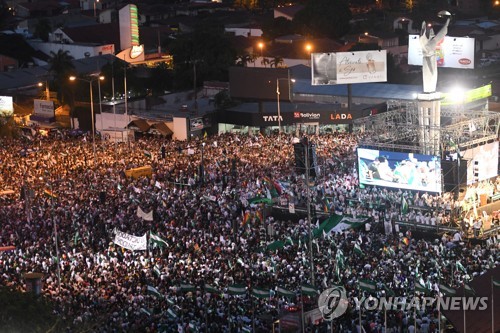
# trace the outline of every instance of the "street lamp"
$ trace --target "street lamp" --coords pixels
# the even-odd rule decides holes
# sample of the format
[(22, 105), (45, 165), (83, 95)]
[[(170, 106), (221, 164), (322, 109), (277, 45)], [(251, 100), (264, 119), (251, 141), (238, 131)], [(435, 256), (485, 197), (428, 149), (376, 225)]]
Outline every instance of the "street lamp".
[(44, 82), (39, 82), (38, 85), (39, 87), (43, 87), (45, 84), (45, 93), (47, 102), (49, 99), (50, 101), (50, 95), (48, 82), (47, 80)]
[(276, 84), (277, 104), (277, 110), (278, 120), (279, 134), (281, 134), (281, 120), (280, 101), (280, 92), (279, 81), (282, 80), (287, 80), (289, 84), (288, 86), (289, 90), (289, 98), (291, 98), (291, 82), (295, 82), (295, 80), (294, 79), (286, 78), (277, 78), (276, 80)]
[(96, 3), (100, 2), (98, 1), (100, 0), (94, 0), (93, 4), (94, 14), (94, 19), (96, 16)]
[(263, 42), (259, 42), (258, 44), (259, 50), (260, 48), (261, 58), (263, 58), (263, 48), (264, 46)]
[(311, 44), (307, 43), (305, 47), (306, 51), (307, 51), (309, 56), (308, 60), (309, 66), (310, 64), (311, 56), (312, 46)]
[(100, 86), (100, 81), (104, 80), (104, 76), (100, 76), (92, 75), (93, 79), (89, 79), (79, 78), (75, 76), (70, 76), (69, 79), (70, 81), (74, 81), (78, 80), (82, 81), (87, 82), (89, 83), (90, 99), (91, 112), (92, 132), (92, 137), (93, 153), (94, 165), (95, 163), (96, 152), (95, 141), (95, 127), (93, 99), (93, 92), (92, 85), (93, 81), (98, 81), (99, 83), (99, 88)]

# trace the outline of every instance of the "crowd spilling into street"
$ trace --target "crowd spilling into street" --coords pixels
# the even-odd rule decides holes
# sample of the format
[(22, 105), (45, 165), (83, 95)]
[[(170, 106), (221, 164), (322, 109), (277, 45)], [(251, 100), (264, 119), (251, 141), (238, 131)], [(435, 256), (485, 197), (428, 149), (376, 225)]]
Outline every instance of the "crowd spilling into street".
[[(356, 303), (359, 279), (378, 281), (376, 294), (390, 288), (396, 295), (407, 296), (420, 281), (435, 295), (440, 283), (455, 288), (496, 266), (500, 260), (498, 243), (473, 245), (462, 235), (437, 235), (431, 238), (417, 238), (397, 227), (397, 221), (410, 220), (431, 225), (447, 224), (462, 219), (461, 203), (452, 196), (372, 187), (360, 188), (356, 168), (356, 150), (359, 134), (335, 133), (308, 137), (317, 146), (318, 172), (308, 185), (304, 176), (296, 172), (292, 135), (255, 136), (228, 133), (181, 142), (154, 138), (142, 138), (130, 143), (117, 143), (97, 140), (94, 147), (90, 137), (42, 137), (2, 140), (0, 146), (0, 189), (15, 192), (0, 197), (0, 246), (16, 246), (14, 251), (0, 252), (0, 285), (21, 291), (25, 289), (24, 272), (39, 272), (43, 274), (42, 294), (55, 302), (58, 315), (68, 319), (68, 333), (78, 327), (90, 327), (91, 332), (270, 332), (272, 323), (281, 315), (306, 312), (314, 307), (316, 297), (299, 293), (303, 285), (314, 285), (319, 292), (334, 285), (343, 285), (347, 291), (350, 305), (346, 314), (334, 322), (336, 332), (360, 332)], [(437, 332), (438, 324), (437, 309), (430, 307), (416, 312), (397, 310), (388, 312), (388, 332)], [(330, 214), (367, 218), (365, 226), (336, 233), (325, 232), (309, 243), (310, 232)], [(131, 251), (114, 243), (116, 230), (131, 235), (158, 235), (159, 242), (149, 241), (147, 250)], [(306, 207), (308, 192), (314, 211), (322, 215), (310, 224), (303, 215), (279, 214), (268, 206)], [(384, 315), (373, 310), (361, 314), (365, 332), (383, 332)], [(127, 177), (126, 170), (151, 165), (152, 175), (143, 177)], [(275, 241), (284, 241), (284, 247), (271, 251), (265, 247)], [(255, 297), (251, 292), (257, 289), (270, 292), (269, 297)], [(410, 210), (402, 214), (402, 196), (409, 200)], [(276, 288), (295, 292), (293, 297), (283, 296)], [(310, 332), (318, 328), (307, 321), (304, 325)], [(481, 186), (498, 187), (496, 182), (487, 182)], [(233, 292), (236, 286), (242, 286), (243, 291)], [(362, 253), (355, 251), (355, 245), (361, 246)], [(255, 198), (270, 199), (256, 203)], [(458, 261), (463, 269), (456, 269)]]

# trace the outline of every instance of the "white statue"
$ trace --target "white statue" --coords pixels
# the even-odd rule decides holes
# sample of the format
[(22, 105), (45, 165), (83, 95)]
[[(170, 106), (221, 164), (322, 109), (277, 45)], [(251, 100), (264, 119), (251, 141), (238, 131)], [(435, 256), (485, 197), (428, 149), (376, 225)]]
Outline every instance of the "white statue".
[(424, 93), (432, 93), (436, 91), (437, 79), (437, 66), (436, 47), (439, 42), (446, 36), (451, 15), (447, 12), (441, 12), (438, 14), (449, 16), (445, 24), (439, 32), (435, 36), (432, 27), (428, 32), (425, 20), (422, 24), (422, 28), (419, 39), (422, 51), (423, 59), (422, 65), (423, 81), (423, 89)]

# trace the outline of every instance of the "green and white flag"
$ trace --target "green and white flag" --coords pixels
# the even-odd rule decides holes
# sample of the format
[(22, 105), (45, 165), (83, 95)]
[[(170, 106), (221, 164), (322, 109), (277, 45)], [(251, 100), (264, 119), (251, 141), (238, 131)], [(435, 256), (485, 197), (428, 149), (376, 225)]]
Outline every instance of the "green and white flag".
[(149, 316), (151, 316), (151, 312), (145, 308), (140, 308), (140, 312), (141, 312)]
[(476, 293), (474, 289), (469, 285), (468, 284), (464, 284), (464, 291), (466, 295), (472, 295), (472, 296), (476, 295)]
[(301, 289), (301, 293), (304, 295), (311, 296), (315, 296), (319, 293), (317, 289), (313, 286), (308, 284), (302, 284)]
[(242, 328), (242, 332), (247, 333), (251, 333), (251, 328), (246, 326), (245, 326), (243, 327)]
[(79, 240), (81, 240), (81, 238), (79, 234), (79, 230), (78, 232), (77, 230), (73, 238), (73, 245), (75, 246), (77, 245)]
[(173, 310), (169, 308), (167, 311), (167, 316), (171, 319), (177, 319), (177, 315)]
[(185, 292), (191, 292), (196, 290), (196, 287), (194, 285), (188, 284), (181, 284), (180, 287), (181, 290)]
[(259, 298), (269, 298), (270, 296), (270, 291), (265, 289), (259, 288), (252, 288), (252, 293), (251, 291), (252, 296)]
[(164, 296), (154, 287), (149, 285), (148, 284), (147, 289), (148, 294), (152, 295), (158, 298), (162, 298)]
[(150, 151), (146, 150), (144, 150), (144, 155), (147, 157), (151, 158), (152, 155)]
[(403, 214), (407, 214), (408, 212), (409, 206), (407, 201), (405, 197), (403, 196), (402, 195), (401, 208), (401, 213)]
[(376, 282), (366, 279), (359, 279), (359, 288), (362, 290), (369, 292), (375, 292), (377, 288), (376, 286)]
[(206, 293), (217, 294), (221, 293), (220, 292), (218, 289), (208, 284), (205, 284), (204, 287)]
[(460, 261), (456, 261), (456, 269), (462, 271), (462, 272), (467, 273), (466, 268), (462, 265)]
[(456, 294), (456, 290), (448, 286), (441, 284), (439, 284), (439, 288), (440, 292), (441, 292), (446, 296), (452, 296)]
[(364, 256), (364, 252), (361, 249), (359, 244), (357, 242), (354, 246), (354, 247), (353, 251), (359, 255), (362, 256)]
[(345, 267), (345, 258), (342, 250), (338, 249), (336, 255), (336, 260), (337, 264), (339, 267), (339, 269), (341, 269)]
[(168, 243), (163, 239), (156, 234), (151, 231), (150, 232), (150, 239), (149, 237), (150, 243), (156, 244), (156, 245), (161, 247), (166, 246), (168, 246)]
[(416, 282), (415, 285), (415, 291), (420, 292), (426, 294), (430, 294), (430, 290), (424, 286), (421, 282)]
[(499, 287), (500, 289), (500, 280), (495, 280), (497, 279), (492, 278), (492, 283), (494, 287)]
[(198, 326), (195, 324), (197, 323), (191, 322), (189, 324), (190, 333), (191, 331), (194, 332), (198, 332)]
[(286, 288), (277, 287), (276, 291), (278, 295), (283, 296), (287, 298), (294, 298), (296, 297), (296, 293), (292, 291), (285, 289)]
[(246, 294), (246, 289), (245, 285), (241, 284), (233, 284), (228, 287), (227, 292), (232, 295), (242, 295)]
[(173, 299), (167, 297), (166, 299), (167, 303), (171, 306), (174, 306), (175, 304), (174, 300), (171, 300)]
[(153, 270), (155, 274), (159, 277), (161, 276), (161, 272), (159, 268), (157, 267), (159, 266), (154, 266)]
[(395, 296), (395, 292), (384, 284), (383, 283), (383, 288), (387, 296)]

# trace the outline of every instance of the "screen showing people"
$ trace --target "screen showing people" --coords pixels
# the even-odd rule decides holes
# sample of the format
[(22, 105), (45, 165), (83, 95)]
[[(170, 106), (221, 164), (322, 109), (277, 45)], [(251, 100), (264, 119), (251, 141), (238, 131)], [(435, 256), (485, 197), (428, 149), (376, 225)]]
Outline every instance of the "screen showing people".
[(358, 148), (358, 168), (360, 184), (383, 186), (414, 190), (433, 192), (441, 192), (441, 167), (439, 158), (435, 156), (409, 153), (382, 151), (378, 150), (363, 148)]

